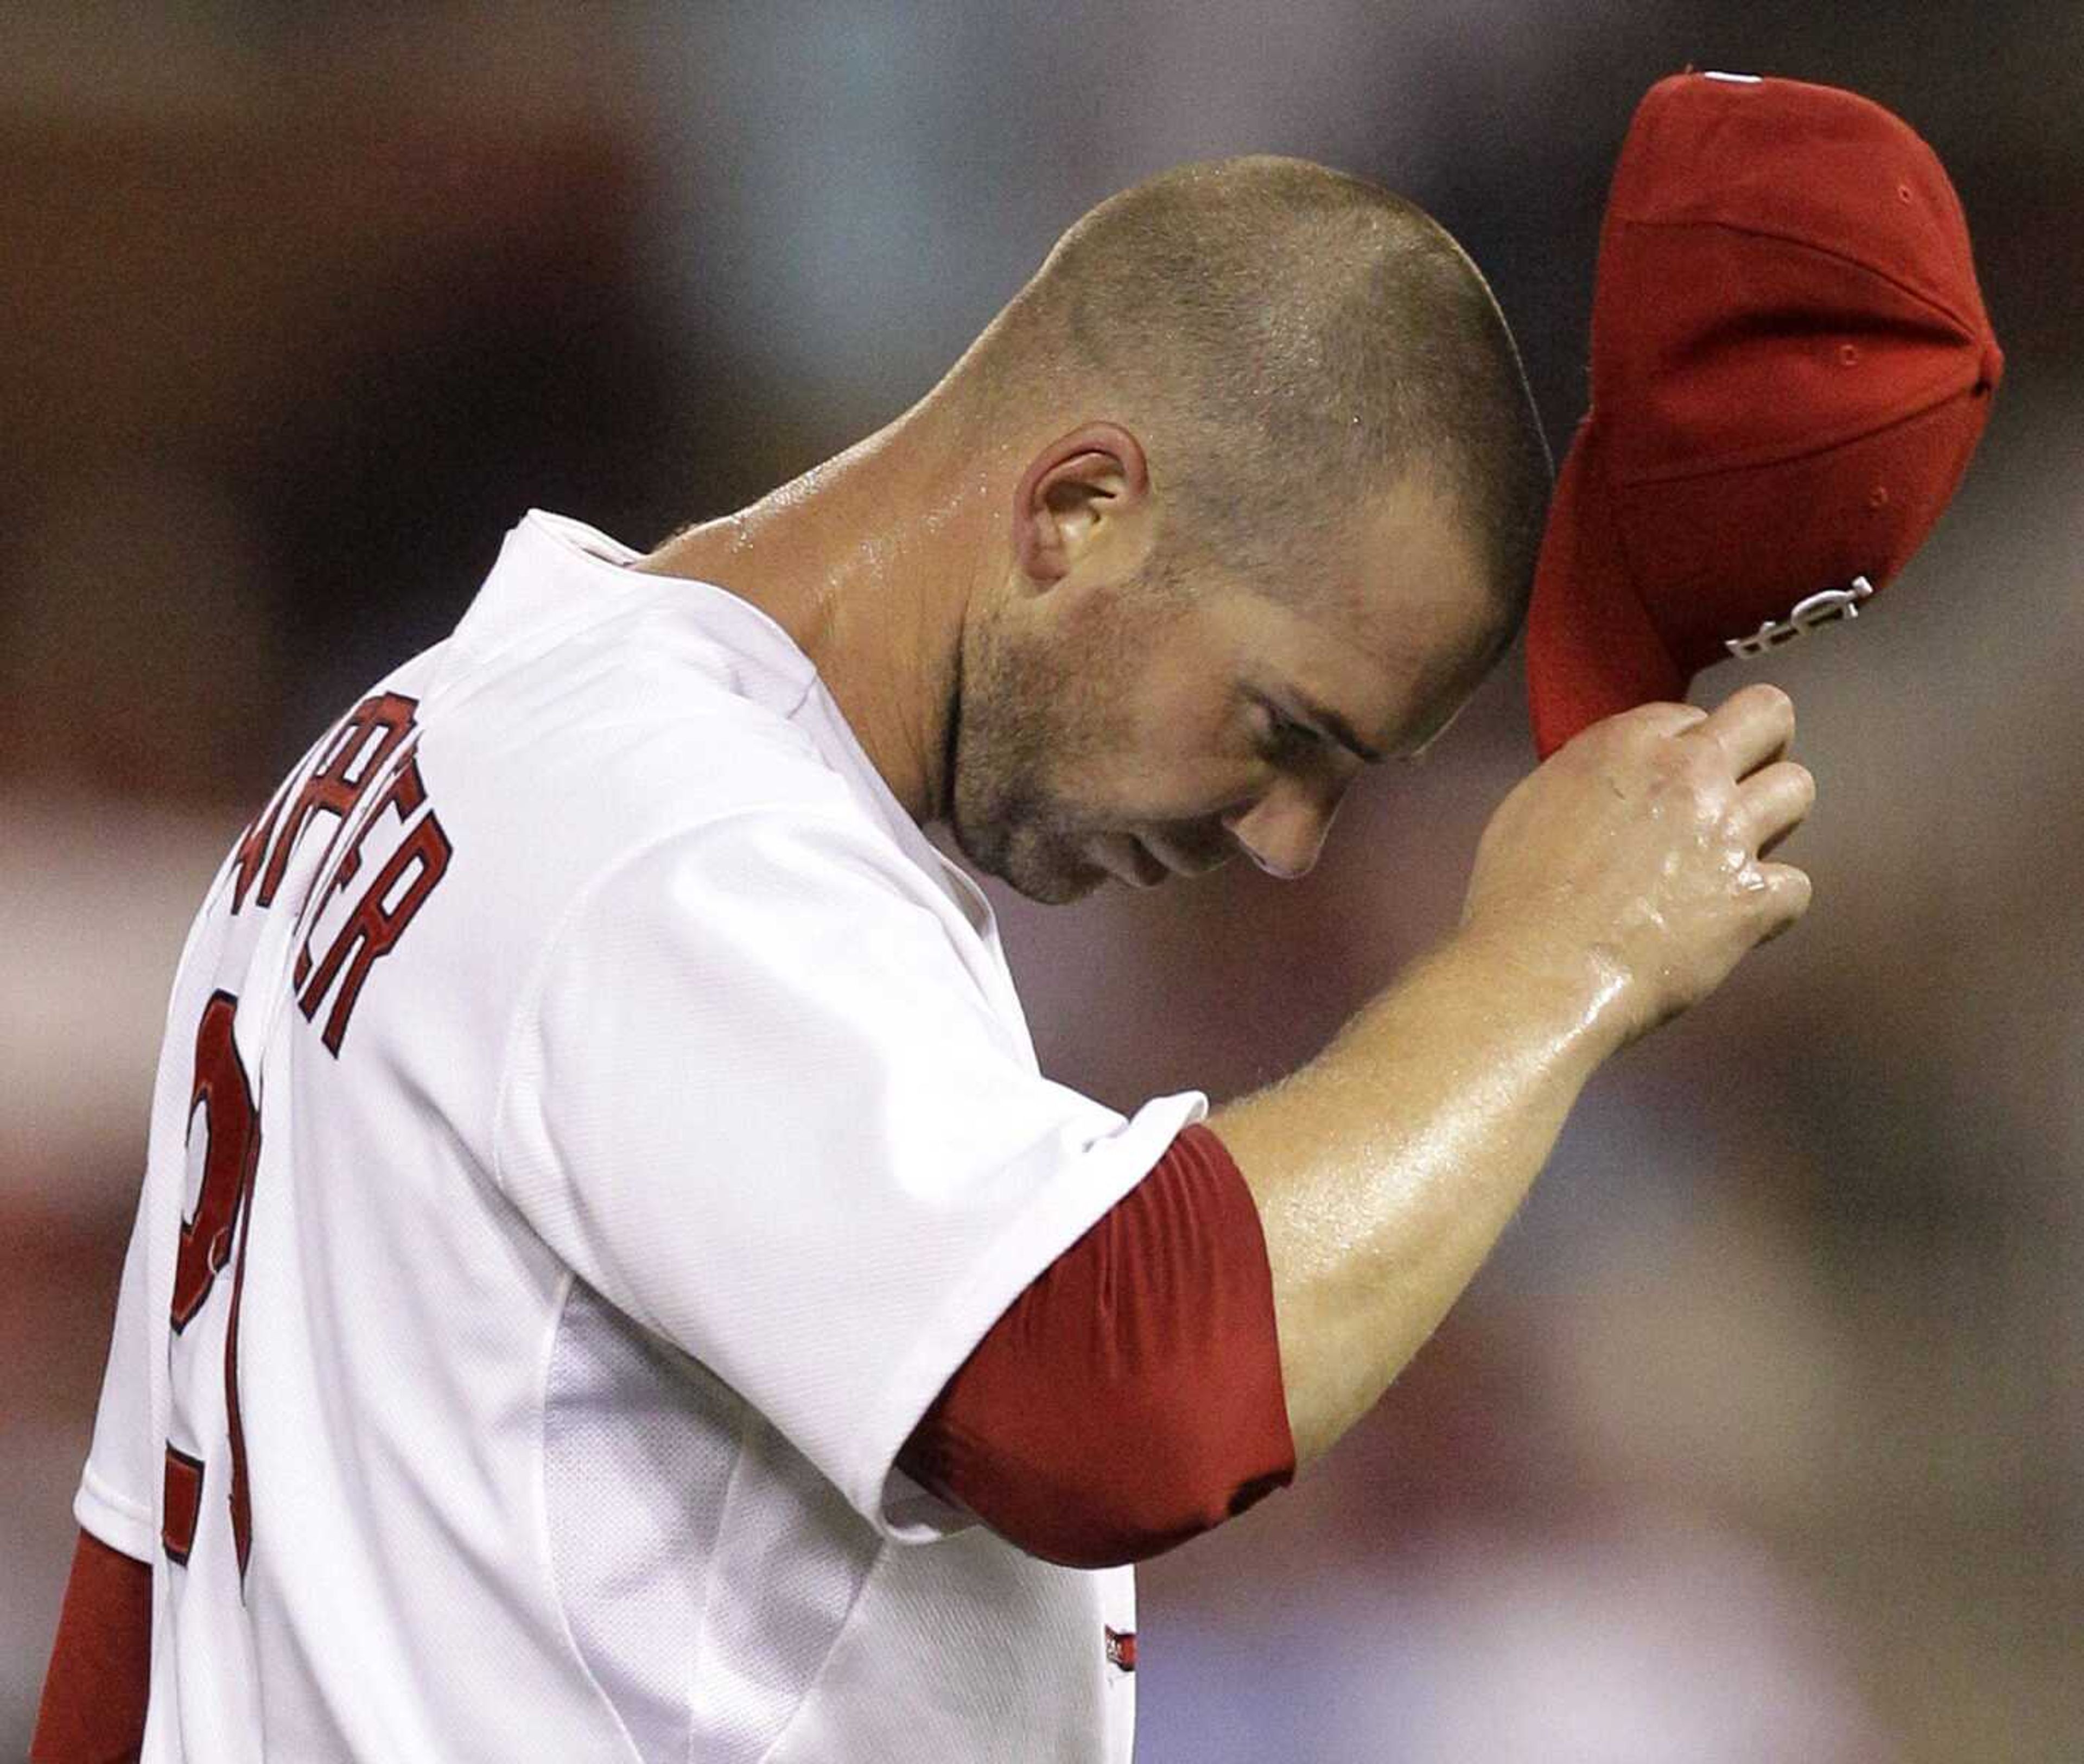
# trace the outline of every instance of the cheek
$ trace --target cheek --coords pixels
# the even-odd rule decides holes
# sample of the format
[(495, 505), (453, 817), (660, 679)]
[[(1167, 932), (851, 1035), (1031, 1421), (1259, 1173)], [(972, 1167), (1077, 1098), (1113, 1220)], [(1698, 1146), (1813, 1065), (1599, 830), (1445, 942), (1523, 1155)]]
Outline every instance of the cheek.
[(1217, 658), (1201, 653), (1175, 622), (1118, 616), (1095, 618), (1031, 676), (1025, 697), (1037, 732), (1040, 777), (1063, 820), (1072, 824), (1118, 826), (1127, 821), (1189, 821), (1229, 806), (1247, 789), (1256, 764), (1247, 719)]
[(1155, 821), (1188, 821), (1219, 812), (1249, 794), (1259, 770), (1247, 732), (1239, 721), (1209, 714), (1205, 706), (1157, 701), (1137, 706), (1118, 746), (1108, 757), (1120, 805), (1129, 816)]

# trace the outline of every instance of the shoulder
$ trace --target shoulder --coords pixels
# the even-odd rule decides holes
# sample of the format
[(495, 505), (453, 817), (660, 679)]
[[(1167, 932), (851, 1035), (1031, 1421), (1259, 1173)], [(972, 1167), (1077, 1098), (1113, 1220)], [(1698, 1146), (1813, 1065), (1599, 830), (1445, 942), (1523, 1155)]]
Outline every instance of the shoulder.
[(787, 800), (772, 796), (709, 812), (626, 845), (570, 893), (559, 941), (567, 946), (630, 937), (641, 922), (661, 948), (701, 948), (709, 960), (752, 959), (769, 971), (813, 969), (832, 986), (842, 972), (877, 973), (892, 958), (895, 945), (923, 939), (945, 952), (967, 954), (974, 939), (955, 901), (856, 804), (845, 796), (807, 791)]
[(875, 817), (843, 763), (796, 715), (816, 684), (807, 665), (799, 678), (777, 672), (764, 655), (747, 653), (728, 620), (692, 618), (671, 592), (629, 596), (613, 615), (528, 655), (503, 657), (502, 665), (423, 706), (421, 758), (430, 788), (454, 808), (460, 836), (473, 823), (484, 831), (478, 845), (529, 867), (555, 893), (565, 893), (642, 852), (710, 825), (765, 824), (794, 819), (875, 832)]

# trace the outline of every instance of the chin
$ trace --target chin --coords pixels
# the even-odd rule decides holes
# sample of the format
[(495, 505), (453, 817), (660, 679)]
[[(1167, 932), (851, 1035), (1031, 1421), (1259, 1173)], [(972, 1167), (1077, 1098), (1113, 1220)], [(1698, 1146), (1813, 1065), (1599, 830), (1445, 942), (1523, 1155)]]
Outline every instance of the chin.
[(957, 849), (975, 868), (1002, 881), (1024, 898), (1046, 905), (1069, 905), (1086, 897), (1111, 878), (1109, 871), (1078, 856), (1066, 846), (1019, 826), (988, 838), (976, 837), (960, 825), (951, 824)]
[(1045, 879), (1008, 876), (1002, 878), (1023, 897), (1040, 905), (1060, 905), (1072, 904), (1089, 896), (1110, 879), (1107, 872), (1084, 867), (1074, 876), (1056, 873)]
[(1025, 853), (1011, 851), (1004, 867), (992, 872), (1023, 897), (1044, 905), (1069, 905), (1086, 897), (1111, 878), (1108, 871), (1090, 863), (1055, 855), (1047, 851)]

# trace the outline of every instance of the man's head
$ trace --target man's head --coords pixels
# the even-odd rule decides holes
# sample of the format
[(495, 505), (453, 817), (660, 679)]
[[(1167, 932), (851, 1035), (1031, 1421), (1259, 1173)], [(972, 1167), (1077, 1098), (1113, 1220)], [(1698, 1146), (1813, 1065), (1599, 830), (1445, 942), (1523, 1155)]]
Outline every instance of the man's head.
[(1447, 234), (1412, 205), (1375, 185), (1300, 161), (1259, 158), (1182, 167), (1113, 197), (1078, 223), (950, 376), (981, 447), (1011, 448), (1023, 463), (1001, 541), (969, 606), (950, 744), (949, 821), (965, 854), (1038, 900), (1072, 900), (1112, 873), (1133, 881), (1211, 867), (1243, 847), (1276, 874), (1307, 870), (1360, 757), (1412, 753), (1446, 724), (1510, 641), (1523, 615), (1550, 481), (1549, 460), (1510, 336), (1480, 274)]

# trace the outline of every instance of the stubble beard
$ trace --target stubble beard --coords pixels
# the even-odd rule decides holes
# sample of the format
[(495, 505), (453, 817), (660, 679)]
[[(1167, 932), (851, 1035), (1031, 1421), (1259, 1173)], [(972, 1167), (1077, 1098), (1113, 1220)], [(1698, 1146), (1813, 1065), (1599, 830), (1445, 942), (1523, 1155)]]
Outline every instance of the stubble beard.
[(1076, 761), (1082, 744), (1077, 734), (1092, 705), (1092, 685), (1056, 655), (1035, 652), (1010, 654), (1002, 642), (981, 635), (965, 647), (951, 721), (949, 825), (956, 846), (972, 865), (1002, 880), (1025, 897), (1045, 905), (1066, 905), (1091, 893), (1106, 877), (1078, 848), (1080, 825), (1048, 781), (1052, 769), (1065, 769)]

